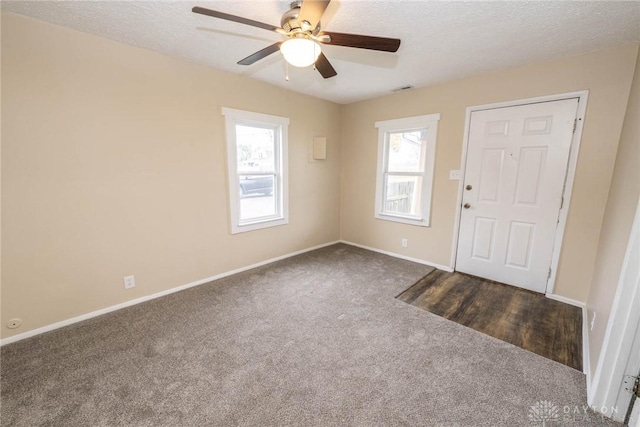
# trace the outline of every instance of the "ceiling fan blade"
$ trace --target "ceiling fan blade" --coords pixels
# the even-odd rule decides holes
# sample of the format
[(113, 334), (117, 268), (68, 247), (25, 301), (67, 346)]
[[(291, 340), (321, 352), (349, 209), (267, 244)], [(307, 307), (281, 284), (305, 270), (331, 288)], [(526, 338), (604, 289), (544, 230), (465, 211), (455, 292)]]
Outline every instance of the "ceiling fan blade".
[(325, 79), (333, 77), (337, 75), (336, 71), (322, 52), (320, 54), (315, 63), (315, 67), (318, 71)]
[(278, 51), (282, 42), (278, 42), (271, 45), (261, 50), (254, 53), (238, 62), (239, 65), (250, 65)]
[[(352, 34), (328, 32), (321, 32), (318, 37), (322, 43), (333, 45), (349, 47), (366, 49), (390, 52), (396, 52), (400, 46), (401, 40), (397, 39), (378, 37)], [(327, 34), (330, 38), (330, 41), (323, 41), (321, 37)]]
[(310, 26), (310, 30), (314, 30), (317, 26), (324, 12), (328, 6), (331, 0), (304, 0), (301, 7), (300, 13), (298, 19), (300, 22), (305, 21), (309, 22)]
[(275, 26), (245, 18), (221, 12), (200, 7), (197, 6), (192, 9), (192, 12), (226, 20), (231, 21), (272, 31), (276, 31), (281, 28)]

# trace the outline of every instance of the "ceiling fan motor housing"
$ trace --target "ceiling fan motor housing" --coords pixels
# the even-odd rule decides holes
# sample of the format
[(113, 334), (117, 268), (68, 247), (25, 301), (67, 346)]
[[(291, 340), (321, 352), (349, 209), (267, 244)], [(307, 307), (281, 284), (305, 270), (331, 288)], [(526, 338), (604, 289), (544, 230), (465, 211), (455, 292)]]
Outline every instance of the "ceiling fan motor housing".
[(281, 21), (281, 27), (288, 33), (292, 32), (296, 32), (313, 34), (317, 34), (320, 30), (320, 21), (315, 29), (309, 27), (309, 23), (305, 21), (300, 21), (298, 20), (302, 4), (302, 0), (295, 0), (290, 5), (291, 9), (283, 14)]

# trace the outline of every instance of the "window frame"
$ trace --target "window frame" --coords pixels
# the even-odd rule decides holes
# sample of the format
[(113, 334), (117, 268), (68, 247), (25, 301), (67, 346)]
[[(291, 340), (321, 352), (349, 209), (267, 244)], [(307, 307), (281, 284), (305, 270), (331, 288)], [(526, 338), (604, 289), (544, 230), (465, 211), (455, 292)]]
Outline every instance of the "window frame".
[[(288, 132), (289, 118), (223, 107), (222, 114), (225, 118), (225, 127), (227, 155), (228, 187), (231, 234), (235, 234), (288, 224), (289, 220), (288, 177)], [(241, 175), (270, 175), (275, 174), (273, 192), (276, 204), (276, 215), (258, 218), (248, 221), (241, 221), (241, 199), (239, 189), (240, 183), (237, 156), (237, 140), (236, 125), (270, 129), (274, 129), (275, 133), (274, 150), (274, 171), (266, 173), (245, 173)]]
[[(374, 218), (417, 226), (430, 227), (431, 204), (432, 200), (438, 122), (441, 114), (437, 114), (423, 115), (375, 122), (375, 126), (378, 130), (378, 151)], [(420, 160), (424, 163), (424, 169), (422, 173), (396, 173), (396, 174), (422, 177), (422, 190), (420, 194), (421, 209), (418, 216), (406, 215), (384, 211), (384, 205), (386, 189), (386, 178), (389, 173), (388, 169), (390, 133), (417, 131), (415, 130), (426, 130), (426, 148), (422, 154), (425, 158)]]

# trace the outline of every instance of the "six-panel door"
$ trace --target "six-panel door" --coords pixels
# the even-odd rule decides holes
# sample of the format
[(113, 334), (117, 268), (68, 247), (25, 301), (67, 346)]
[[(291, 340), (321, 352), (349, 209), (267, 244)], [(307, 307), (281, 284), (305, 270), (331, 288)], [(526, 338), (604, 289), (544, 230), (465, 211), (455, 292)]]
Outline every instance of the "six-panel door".
[(578, 101), (571, 99), (478, 111), (471, 114), (458, 244), (456, 270), (539, 292), (545, 292), (563, 191)]

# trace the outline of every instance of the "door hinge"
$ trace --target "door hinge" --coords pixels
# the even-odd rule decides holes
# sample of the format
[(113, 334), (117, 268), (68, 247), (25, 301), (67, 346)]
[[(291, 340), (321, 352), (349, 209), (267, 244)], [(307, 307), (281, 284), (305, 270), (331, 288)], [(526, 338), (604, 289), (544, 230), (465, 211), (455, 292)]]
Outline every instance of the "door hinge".
[(626, 391), (634, 395), (640, 399), (640, 377), (638, 376), (625, 375), (623, 379), (623, 386)]
[(578, 118), (574, 119), (573, 132), (574, 133), (576, 132), (577, 126), (577, 119)]
[(564, 204), (564, 195), (561, 199), (561, 202), (560, 209), (562, 209)]
[(548, 272), (548, 276), (547, 279), (549, 280), (551, 276), (552, 272), (552, 270), (553, 269), (549, 268)]

